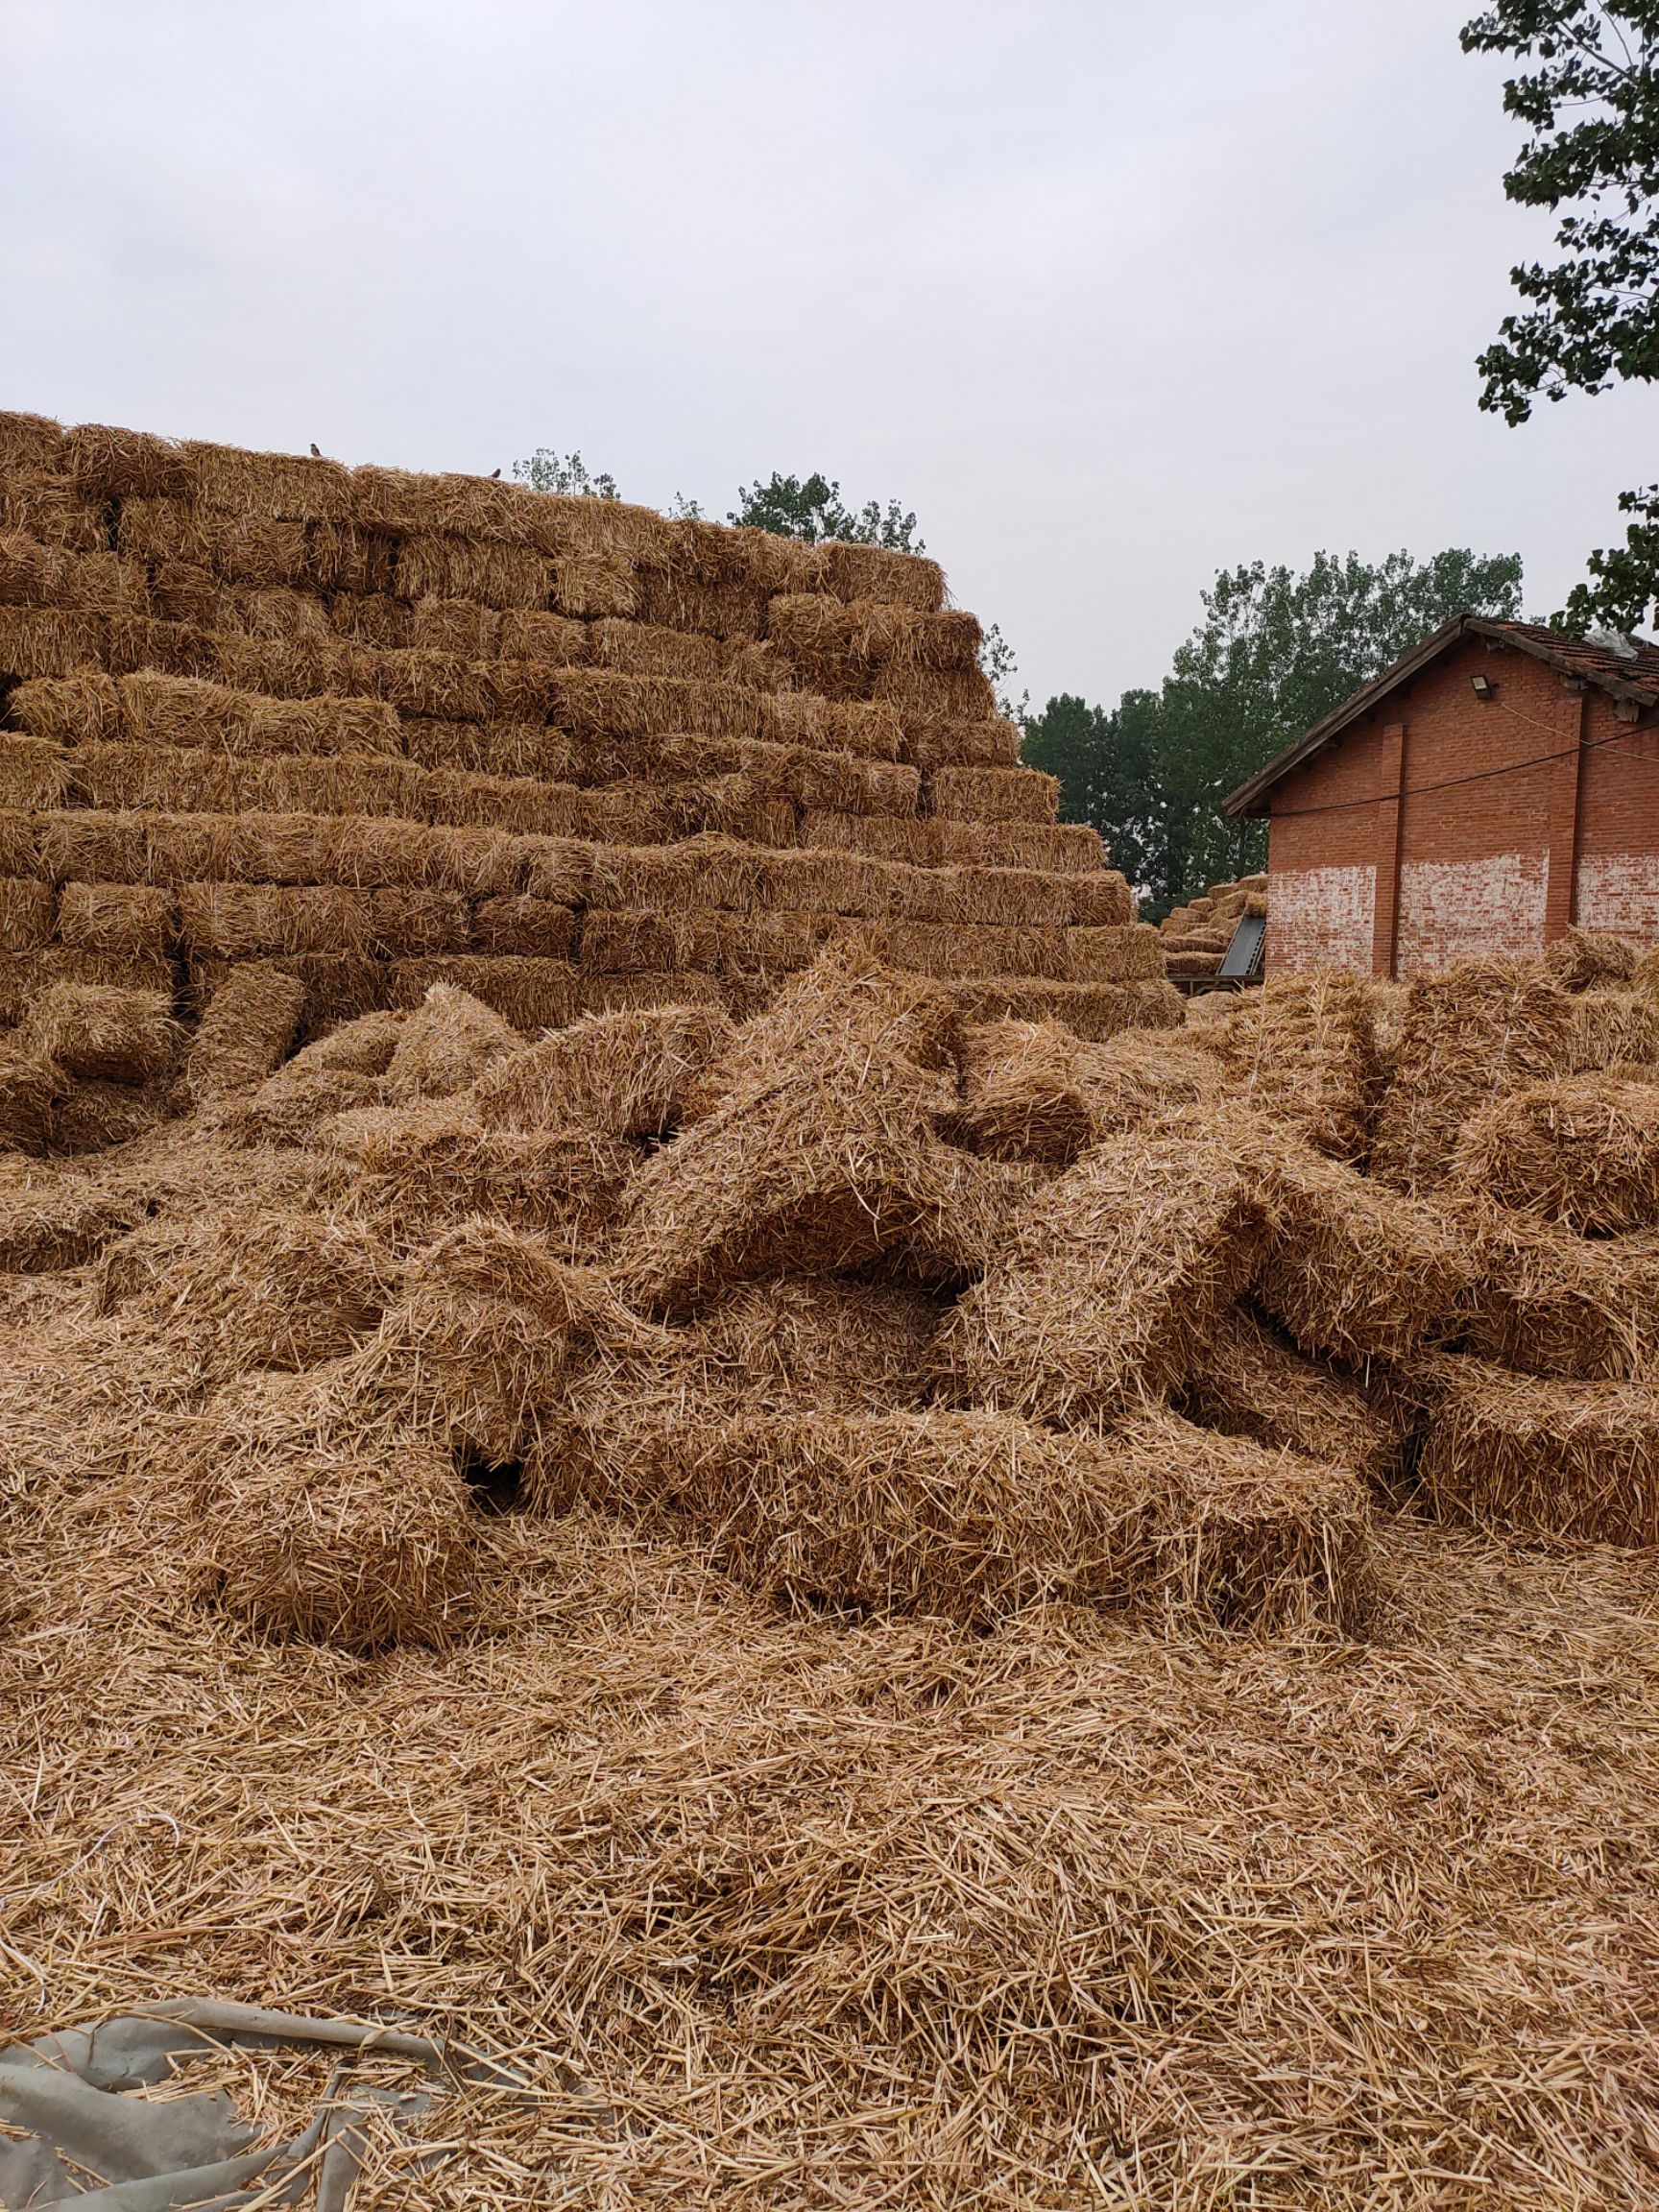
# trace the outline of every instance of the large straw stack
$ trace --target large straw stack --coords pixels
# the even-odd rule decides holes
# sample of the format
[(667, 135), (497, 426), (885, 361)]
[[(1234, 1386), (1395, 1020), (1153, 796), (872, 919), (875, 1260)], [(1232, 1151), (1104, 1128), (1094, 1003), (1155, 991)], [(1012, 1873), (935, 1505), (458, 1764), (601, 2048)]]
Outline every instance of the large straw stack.
[(1156, 943), (1090, 830), (1057, 824), (1053, 781), (1018, 765), (1019, 733), (997, 718), (973, 616), (948, 608), (935, 563), (858, 545), (813, 545), (465, 476), (427, 477), (12, 416), (0, 425), (0, 1019), (19, 1020), (33, 995), (61, 980), (166, 989), (195, 1017), (244, 965), (274, 964), (304, 985), (303, 1032), (368, 1010), (416, 1004), (433, 981), (454, 981), (530, 1032), (617, 1009), (699, 1001), (743, 1013), (832, 938), (857, 932), (887, 961), (972, 987), (983, 1017), (1056, 1018), (1088, 1037), (1169, 1017)]

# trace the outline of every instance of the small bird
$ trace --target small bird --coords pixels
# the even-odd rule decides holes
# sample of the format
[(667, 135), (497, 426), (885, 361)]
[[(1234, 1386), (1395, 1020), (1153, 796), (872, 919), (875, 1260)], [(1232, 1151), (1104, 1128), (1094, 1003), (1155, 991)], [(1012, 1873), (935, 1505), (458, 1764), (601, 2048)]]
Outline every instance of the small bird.
[(501, 469), (498, 467), (492, 471), (492, 480), (499, 480), (501, 475)]
[(322, 457), (320, 447), (314, 441), (309, 445), (309, 450), (312, 457)]

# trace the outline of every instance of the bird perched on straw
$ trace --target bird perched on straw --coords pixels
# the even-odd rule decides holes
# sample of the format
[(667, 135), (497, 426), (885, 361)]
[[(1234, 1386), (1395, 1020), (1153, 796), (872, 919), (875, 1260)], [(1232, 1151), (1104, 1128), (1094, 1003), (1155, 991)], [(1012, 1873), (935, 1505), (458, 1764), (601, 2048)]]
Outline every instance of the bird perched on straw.
[(309, 452), (312, 457), (322, 457), (320, 447), (315, 442), (311, 442), (309, 447)]
[(501, 473), (501, 469), (498, 467), (491, 472), (492, 480), (499, 480)]

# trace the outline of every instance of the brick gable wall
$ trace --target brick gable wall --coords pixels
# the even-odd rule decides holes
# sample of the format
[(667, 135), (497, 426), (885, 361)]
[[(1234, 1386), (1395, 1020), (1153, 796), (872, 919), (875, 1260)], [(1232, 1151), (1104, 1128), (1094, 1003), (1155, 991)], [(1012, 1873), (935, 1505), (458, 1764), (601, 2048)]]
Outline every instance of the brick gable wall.
[[(1470, 637), (1279, 783), (1271, 794), (1269, 971), (1334, 962), (1386, 974), (1436, 968), (1466, 952), (1534, 952), (1573, 923), (1659, 944), (1659, 732), (1631, 730), (1602, 691), (1571, 689), (1556, 670), (1515, 649)], [(1470, 682), (1478, 672), (1491, 677), (1497, 696), (1483, 703)]]

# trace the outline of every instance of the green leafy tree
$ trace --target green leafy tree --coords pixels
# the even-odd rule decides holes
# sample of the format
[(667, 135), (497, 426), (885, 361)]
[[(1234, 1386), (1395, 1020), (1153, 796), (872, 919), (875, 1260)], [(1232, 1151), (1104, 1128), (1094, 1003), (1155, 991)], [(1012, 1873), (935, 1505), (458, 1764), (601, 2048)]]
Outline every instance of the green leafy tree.
[(1142, 887), (1154, 918), (1212, 881), (1251, 871), (1264, 860), (1265, 825), (1235, 822), (1220, 810), (1224, 797), (1298, 735), (1427, 635), (1460, 611), (1512, 619), (1520, 613), (1522, 566), (1517, 555), (1485, 558), (1453, 548), (1421, 565), (1402, 551), (1378, 564), (1320, 552), (1306, 574), (1258, 562), (1221, 572), (1202, 597), (1205, 617), (1178, 652), (1159, 691), (1132, 690), (1110, 713), (1065, 695), (1026, 721), (1022, 758), (1061, 777), (1063, 813), (1098, 828), (1117, 864)]
[(619, 495), (614, 478), (608, 472), (590, 472), (577, 451), (565, 456), (544, 446), (526, 459), (513, 463), (513, 477), (517, 481), (542, 493), (616, 500)]
[[(1503, 182), (1511, 201), (1556, 213), (1555, 260), (1516, 266), (1509, 274), (1526, 308), (1503, 320), (1498, 338), (1477, 360), (1484, 381), (1479, 405), (1516, 425), (1527, 420), (1537, 397), (1558, 402), (1574, 390), (1593, 397), (1623, 381), (1652, 382), (1659, 373), (1659, 0), (1503, 0), (1463, 26), (1464, 50), (1502, 54), (1524, 65), (1504, 85), (1503, 105), (1531, 133)], [(1659, 603), (1659, 484), (1622, 493), (1619, 508), (1632, 517), (1623, 547), (1595, 551), (1588, 559), (1589, 581), (1574, 589), (1560, 620), (1580, 632), (1599, 624), (1622, 630), (1644, 627)]]
[(893, 500), (884, 507), (873, 499), (854, 512), (842, 502), (840, 485), (817, 471), (804, 478), (776, 472), (766, 481), (739, 487), (737, 508), (729, 515), (728, 521), (811, 542), (833, 539), (920, 554), (926, 547), (917, 531), (917, 517)]

